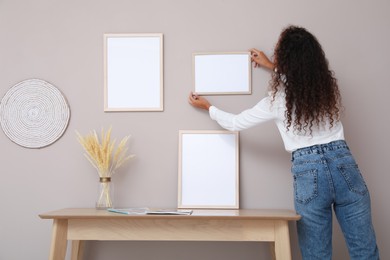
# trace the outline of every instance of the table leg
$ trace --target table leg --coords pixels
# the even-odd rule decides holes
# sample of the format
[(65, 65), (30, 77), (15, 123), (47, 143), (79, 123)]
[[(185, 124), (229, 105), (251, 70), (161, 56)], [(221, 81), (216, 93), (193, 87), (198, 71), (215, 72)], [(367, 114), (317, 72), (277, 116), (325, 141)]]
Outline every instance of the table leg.
[(288, 221), (278, 220), (276, 221), (275, 222), (275, 241), (274, 245), (275, 249), (275, 259), (280, 260), (291, 260), (291, 252), (290, 243), (289, 232)]
[(49, 259), (52, 260), (58, 260), (65, 259), (66, 252), (67, 246), (67, 235), (68, 221), (65, 219), (54, 219), (53, 221), (51, 246)]
[(83, 255), (84, 249), (85, 241), (79, 240), (73, 240), (72, 243), (71, 260), (81, 260), (83, 259)]
[(270, 253), (272, 258), (271, 258), (272, 260), (276, 260), (275, 251), (275, 244), (274, 242), (270, 242), (270, 248), (269, 246), (270, 250)]

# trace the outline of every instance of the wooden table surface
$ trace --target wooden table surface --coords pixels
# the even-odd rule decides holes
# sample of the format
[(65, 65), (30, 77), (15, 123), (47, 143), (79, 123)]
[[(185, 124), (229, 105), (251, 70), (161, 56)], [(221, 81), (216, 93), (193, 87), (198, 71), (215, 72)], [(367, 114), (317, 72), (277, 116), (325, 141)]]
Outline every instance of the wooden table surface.
[(68, 240), (72, 241), (72, 260), (81, 260), (83, 252), (83, 241), (90, 240), (119, 241), (236, 241), (261, 241), (271, 242), (274, 259), (291, 260), (291, 253), (288, 222), (300, 220), (300, 216), (291, 210), (277, 209), (250, 209), (228, 210), (193, 210), (192, 215), (129, 215), (110, 212), (106, 210), (98, 210), (91, 208), (68, 208), (45, 213), (38, 215), (43, 219), (53, 219), (52, 242), (49, 259), (54, 260), (65, 259), (67, 243)]
[(184, 217), (189, 218), (225, 218), (254, 219), (290, 220), (295, 221), (300, 219), (300, 216), (296, 214), (294, 210), (278, 209), (253, 209), (223, 210), (195, 209), (191, 215), (129, 215), (110, 212), (106, 210), (99, 210), (92, 208), (67, 208), (48, 212), (38, 215), (43, 219), (75, 219), (102, 218), (132, 218), (182, 218)]

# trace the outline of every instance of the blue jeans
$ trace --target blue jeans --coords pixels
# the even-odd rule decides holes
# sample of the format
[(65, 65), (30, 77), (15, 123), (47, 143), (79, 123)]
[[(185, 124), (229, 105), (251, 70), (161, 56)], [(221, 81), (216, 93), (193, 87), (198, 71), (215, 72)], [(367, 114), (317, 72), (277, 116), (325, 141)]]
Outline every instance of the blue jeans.
[(295, 209), (302, 219), (297, 222), (297, 229), (300, 248), (304, 260), (327, 260), (332, 258), (332, 206), (344, 236), (349, 251), (350, 259), (357, 260), (379, 260), (379, 254), (371, 218), (370, 197), (367, 187), (356, 163), (345, 141), (339, 140), (327, 144), (317, 145), (300, 149), (292, 153), (292, 171), (294, 183), (295, 203)]

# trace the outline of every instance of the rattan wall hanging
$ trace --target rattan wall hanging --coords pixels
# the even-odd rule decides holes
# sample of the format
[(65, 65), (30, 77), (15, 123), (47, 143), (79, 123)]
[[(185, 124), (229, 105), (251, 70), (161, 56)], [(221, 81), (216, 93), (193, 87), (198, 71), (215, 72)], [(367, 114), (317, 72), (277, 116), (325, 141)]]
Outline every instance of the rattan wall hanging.
[(1, 101), (0, 108), (0, 118), (1, 126), (4, 132), (12, 141), (21, 146), (29, 148), (41, 148), (49, 145), (55, 142), (62, 136), (66, 129), (70, 118), (70, 109), (65, 98), (59, 90), (51, 84), (43, 80), (37, 79), (30, 79), (21, 82), (12, 87), (4, 96)]

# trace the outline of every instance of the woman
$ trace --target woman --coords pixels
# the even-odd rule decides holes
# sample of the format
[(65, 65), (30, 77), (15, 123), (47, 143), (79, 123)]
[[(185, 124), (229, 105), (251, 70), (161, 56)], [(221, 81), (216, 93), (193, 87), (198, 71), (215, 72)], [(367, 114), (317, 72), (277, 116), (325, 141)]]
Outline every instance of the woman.
[(328, 63), (321, 46), (315, 37), (304, 28), (290, 26), (283, 31), (276, 46), (273, 63), (262, 51), (251, 49), (251, 58), (256, 67), (264, 67), (273, 72), (270, 86), (271, 90), (268, 95), (252, 108), (235, 115), (223, 111), (210, 104), (208, 100), (193, 93), (189, 97), (189, 103), (195, 107), (208, 110), (211, 118), (219, 123), (223, 128), (233, 131), (243, 130), (266, 121), (274, 120), (282, 137), (286, 150), (292, 153), (292, 169), (295, 197), (295, 210), (303, 217), (297, 223), (298, 238), (303, 259), (315, 259), (324, 260), (332, 258), (332, 206), (343, 232), (351, 259), (379, 260), (379, 254), (371, 218), (370, 200), (369, 193), (355, 161), (344, 139), (343, 125), (340, 121), (341, 98), (336, 80), (328, 67)]

